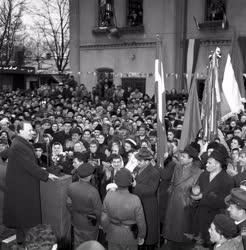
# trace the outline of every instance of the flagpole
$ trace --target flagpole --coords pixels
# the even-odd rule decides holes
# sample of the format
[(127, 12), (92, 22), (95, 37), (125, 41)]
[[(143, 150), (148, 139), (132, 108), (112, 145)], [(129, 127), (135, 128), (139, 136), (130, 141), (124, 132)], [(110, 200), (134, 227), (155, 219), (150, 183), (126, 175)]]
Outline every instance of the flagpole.
[(157, 107), (157, 166), (163, 168), (164, 156), (168, 151), (167, 148), (167, 140), (166, 136), (165, 119), (164, 119), (166, 111), (165, 85), (165, 84), (162, 55), (162, 50), (161, 46), (162, 44), (161, 39), (159, 34), (157, 34), (156, 37), (156, 48), (155, 69), (155, 84), (156, 94), (155, 92)]
[[(160, 110), (160, 88), (159, 84), (163, 84), (164, 86), (164, 81), (161, 80), (163, 80), (161, 74), (163, 71), (162, 67), (160, 67), (162, 63), (160, 59), (161, 48), (161, 44), (160, 35), (156, 33), (156, 48), (155, 69), (155, 94), (157, 106), (157, 163), (158, 169), (160, 169), (164, 167), (164, 152), (162, 157), (162, 155), (160, 155), (162, 151), (160, 147), (161, 147), (160, 137), (161, 138), (162, 138), (160, 132), (161, 134), (161, 125), (160, 112), (162, 113), (162, 117), (164, 121), (164, 117), (163, 110)], [(160, 205), (160, 189), (158, 185), (157, 194), (158, 214), (157, 213), (158, 229), (158, 250), (160, 247), (161, 233), (160, 228), (161, 224), (160, 219), (159, 203)], [(165, 96), (165, 91), (164, 94)]]

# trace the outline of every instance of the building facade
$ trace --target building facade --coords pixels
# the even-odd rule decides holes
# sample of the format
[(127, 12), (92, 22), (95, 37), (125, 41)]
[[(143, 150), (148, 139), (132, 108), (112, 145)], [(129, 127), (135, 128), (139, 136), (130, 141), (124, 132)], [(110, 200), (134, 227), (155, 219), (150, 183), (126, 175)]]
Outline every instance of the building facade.
[[(107, 82), (117, 85), (137, 87), (151, 96), (154, 94), (154, 62), (156, 54), (156, 35), (161, 38), (164, 62), (165, 84), (167, 90), (174, 88), (178, 90), (185, 88), (192, 79), (202, 84), (206, 77), (209, 54), (218, 46), (221, 50), (220, 71), (220, 81), (222, 77), (227, 55), (230, 50), (233, 37), (241, 37), (241, 46), (245, 46), (244, 39), (246, 32), (245, 24), (246, 18), (246, 0), (240, 0), (151, 0), (70, 0), (70, 31), (71, 35), (70, 50), (70, 62), (71, 70), (76, 79), (90, 90), (93, 86)], [(241, 58), (246, 57), (245, 51), (241, 48), (240, 52)]]

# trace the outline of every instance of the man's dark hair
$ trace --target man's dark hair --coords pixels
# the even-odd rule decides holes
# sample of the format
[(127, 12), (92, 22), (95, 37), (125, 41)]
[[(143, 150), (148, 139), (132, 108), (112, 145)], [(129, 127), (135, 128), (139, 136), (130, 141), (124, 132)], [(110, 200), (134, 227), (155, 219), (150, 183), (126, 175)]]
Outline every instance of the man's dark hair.
[(18, 134), (19, 133), (21, 129), (22, 131), (24, 128), (24, 124), (31, 124), (31, 122), (29, 121), (23, 120), (25, 121), (20, 121), (20, 124), (19, 122), (16, 128)]
[(112, 154), (110, 158), (111, 158), (111, 162), (115, 159), (120, 159), (121, 160), (122, 159), (120, 155), (118, 154)]
[(76, 159), (80, 162), (86, 162), (87, 161), (87, 157), (86, 154), (79, 152), (75, 152), (73, 156), (73, 159)]

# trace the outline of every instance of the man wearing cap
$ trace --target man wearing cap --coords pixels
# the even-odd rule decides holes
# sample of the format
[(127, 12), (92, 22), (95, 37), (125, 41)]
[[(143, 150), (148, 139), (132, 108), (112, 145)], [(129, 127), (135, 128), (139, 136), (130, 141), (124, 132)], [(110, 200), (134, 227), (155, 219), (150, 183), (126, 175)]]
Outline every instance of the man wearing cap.
[(228, 210), (230, 216), (238, 227), (243, 240), (244, 249), (246, 249), (246, 190), (242, 188), (233, 188), (230, 193), (225, 199), (225, 202), (228, 207), (227, 208), (227, 212)]
[(226, 215), (222, 214), (219, 214), (215, 216), (215, 217), (209, 228), (210, 240), (213, 243), (215, 243), (214, 249), (219, 250), (243, 250), (242, 237), (238, 236), (238, 232), (237, 227), (232, 219)]
[(164, 236), (168, 241), (167, 244), (170, 249), (189, 249), (189, 242), (184, 233), (191, 233), (191, 218), (192, 208), (191, 210), (192, 200), (190, 194), (191, 189), (197, 181), (202, 171), (197, 164), (194, 164), (194, 160), (196, 160), (198, 156), (198, 151), (190, 145), (187, 145), (181, 154), (179, 160), (176, 164), (171, 182), (169, 189), (169, 196), (165, 221)]
[(103, 203), (103, 208), (101, 218), (103, 228), (106, 233), (106, 237), (108, 241), (108, 250), (122, 250), (120, 249), (137, 250), (138, 248), (138, 244), (142, 246), (146, 232), (146, 228), (145, 219), (143, 208), (140, 200), (138, 196), (132, 194), (128, 191), (128, 187), (132, 185), (132, 176), (130, 171), (124, 168), (116, 172), (115, 178), (115, 182), (118, 187), (117, 191), (108, 191)]
[(207, 161), (206, 167), (206, 171), (201, 174), (198, 180), (197, 184), (200, 190), (200, 194), (192, 197), (197, 203), (197, 207), (194, 219), (194, 233), (199, 235), (203, 241), (205, 246), (210, 244), (209, 238), (208, 229), (214, 217), (226, 208), (224, 201), (225, 197), (229, 194), (234, 184), (233, 179), (226, 172), (226, 158), (224, 154), (220, 151), (214, 150), (210, 155)]
[(82, 243), (89, 240), (96, 240), (98, 234), (102, 203), (97, 189), (91, 185), (90, 181), (95, 170), (95, 167), (88, 163), (84, 163), (78, 167), (77, 172), (79, 177), (79, 181), (71, 184), (70, 185), (67, 192), (67, 206), (71, 214), (71, 222), (74, 228), (74, 248), (78, 247)]
[(158, 170), (150, 163), (153, 158), (152, 153), (146, 148), (141, 148), (135, 157), (138, 161), (138, 166), (134, 169), (135, 175), (135, 179), (133, 183), (133, 193), (139, 196), (142, 202), (144, 210), (147, 226), (147, 233), (145, 239), (145, 245), (149, 250), (154, 249), (155, 245), (158, 241), (158, 229), (159, 225), (158, 218), (158, 208), (157, 195), (157, 191), (159, 184), (160, 178), (160, 174)]

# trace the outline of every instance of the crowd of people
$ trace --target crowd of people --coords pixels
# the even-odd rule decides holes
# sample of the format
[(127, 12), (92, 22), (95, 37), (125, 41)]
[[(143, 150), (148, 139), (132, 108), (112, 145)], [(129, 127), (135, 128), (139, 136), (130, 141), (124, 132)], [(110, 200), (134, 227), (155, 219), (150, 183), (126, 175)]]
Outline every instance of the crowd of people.
[(157, 167), (157, 112), (155, 98), (142, 93), (139, 90), (106, 84), (94, 87), (90, 93), (83, 84), (77, 85), (73, 83), (60, 83), (54, 86), (44, 85), (35, 90), (19, 90), (0, 94), (0, 148), (2, 161), (8, 163), (6, 179), (3, 222), (6, 226), (17, 229), (17, 239), (20, 249), (27, 239), (29, 229), (41, 223), (40, 198), (38, 194), (40, 181), (54, 180), (63, 174), (72, 175), (72, 182), (67, 191), (67, 208), (70, 212), (73, 229), (73, 246), (76, 250), (85, 242), (96, 240), (102, 244), (92, 242), (100, 249), (106, 248), (110, 250), (125, 249), (139, 249), (148, 250), (155, 249), (161, 244), (163, 249), (191, 249), (195, 247), (199, 249), (246, 249), (245, 230), (246, 226), (246, 150), (244, 143), (246, 136), (246, 113), (242, 113), (220, 124), (218, 135), (213, 141), (205, 142), (201, 130), (196, 139), (182, 151), (178, 150), (188, 95), (184, 91), (178, 94), (175, 89), (166, 94), (166, 102), (167, 112), (165, 116), (168, 149), (163, 168)]

